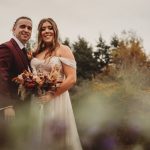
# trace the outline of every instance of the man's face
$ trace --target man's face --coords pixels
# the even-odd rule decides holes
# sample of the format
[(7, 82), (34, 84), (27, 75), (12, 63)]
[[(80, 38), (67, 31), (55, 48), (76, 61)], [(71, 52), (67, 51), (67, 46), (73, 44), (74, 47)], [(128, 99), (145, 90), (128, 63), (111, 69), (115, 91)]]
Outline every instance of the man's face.
[(32, 22), (30, 20), (26, 19), (20, 19), (16, 24), (13, 29), (13, 32), (16, 37), (20, 42), (24, 44), (30, 39), (32, 30)]

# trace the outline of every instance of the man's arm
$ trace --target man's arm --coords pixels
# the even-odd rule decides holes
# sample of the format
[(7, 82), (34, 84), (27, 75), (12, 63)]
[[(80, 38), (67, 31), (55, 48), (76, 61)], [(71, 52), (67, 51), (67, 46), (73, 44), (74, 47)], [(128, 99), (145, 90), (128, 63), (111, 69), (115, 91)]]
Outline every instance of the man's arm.
[(0, 108), (5, 108), (3, 107), (11, 106), (13, 101), (12, 102), (10, 91), (11, 90), (9, 84), (9, 82), (8, 82), (10, 78), (10, 66), (11, 68), (13, 58), (11, 53), (9, 49), (6, 46), (0, 45)]
[(8, 80), (10, 79), (10, 68), (12, 64), (12, 60), (13, 58), (11, 53), (9, 49), (6, 47), (2, 45), (0, 45), (0, 84), (1, 82), (0, 87), (0, 110), (3, 110), (4, 112), (4, 119), (7, 120), (12, 120), (15, 116), (15, 111), (13, 107), (13, 100), (11, 98), (10, 88)]

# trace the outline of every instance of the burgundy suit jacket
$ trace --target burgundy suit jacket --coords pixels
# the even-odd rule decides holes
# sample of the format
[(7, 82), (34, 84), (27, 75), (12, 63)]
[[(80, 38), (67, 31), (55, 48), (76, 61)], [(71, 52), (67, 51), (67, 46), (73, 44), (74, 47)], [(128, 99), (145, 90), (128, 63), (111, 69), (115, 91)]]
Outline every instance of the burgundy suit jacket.
[(12, 39), (11, 40), (7, 42), (0, 45), (0, 108), (5, 107), (12, 105), (15, 106), (16, 103), (18, 99), (19, 98), (17, 93), (18, 87), (16, 83), (12, 82), (12, 78), (16, 77), (19, 74), (28, 69), (29, 62), (26, 56), (15, 41), (16, 40)]

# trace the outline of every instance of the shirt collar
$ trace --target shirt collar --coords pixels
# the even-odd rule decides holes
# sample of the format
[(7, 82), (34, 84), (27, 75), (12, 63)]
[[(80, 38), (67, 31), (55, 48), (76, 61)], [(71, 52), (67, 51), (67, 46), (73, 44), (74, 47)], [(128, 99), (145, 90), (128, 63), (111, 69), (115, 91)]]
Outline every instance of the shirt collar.
[(16, 42), (21, 50), (22, 49), (25, 47), (13, 34), (13, 37), (12, 37)]

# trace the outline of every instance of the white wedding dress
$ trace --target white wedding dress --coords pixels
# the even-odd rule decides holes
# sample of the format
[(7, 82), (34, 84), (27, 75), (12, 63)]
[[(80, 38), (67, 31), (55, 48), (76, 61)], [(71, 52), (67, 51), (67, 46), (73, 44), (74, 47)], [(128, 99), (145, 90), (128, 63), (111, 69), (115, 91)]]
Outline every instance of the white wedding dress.
[[(44, 104), (37, 103), (36, 97), (34, 97), (32, 102), (31, 109), (35, 117), (36, 116), (37, 117), (37, 121), (38, 121), (36, 125), (38, 127), (36, 131), (38, 132), (37, 135), (39, 142), (46, 143), (41, 146), (45, 146), (45, 149), (42, 147), (45, 150), (82, 150), (77, 130), (75, 120), (71, 103), (70, 98), (68, 91), (67, 91), (62, 94), (61, 95), (56, 97), (48, 102)], [(61, 76), (62, 80), (65, 77), (62, 69), (62, 65), (63, 63), (71, 67), (76, 68), (76, 62), (73, 60), (61, 57), (54, 56), (45, 60), (41, 60), (37, 58), (33, 58), (31, 61), (31, 66), (33, 69), (33, 73), (37, 73), (38, 71), (43, 72), (49, 72), (52, 68), (52, 67), (56, 65), (61, 67)]]

